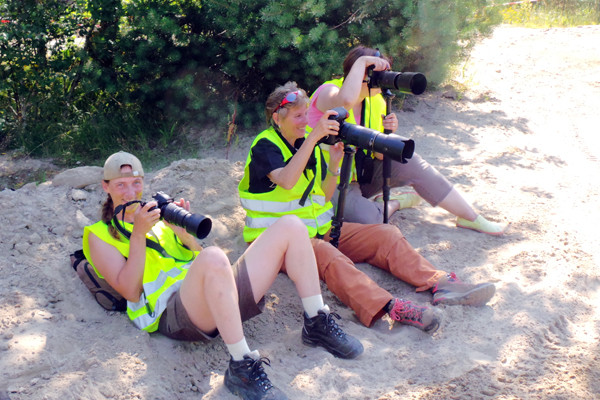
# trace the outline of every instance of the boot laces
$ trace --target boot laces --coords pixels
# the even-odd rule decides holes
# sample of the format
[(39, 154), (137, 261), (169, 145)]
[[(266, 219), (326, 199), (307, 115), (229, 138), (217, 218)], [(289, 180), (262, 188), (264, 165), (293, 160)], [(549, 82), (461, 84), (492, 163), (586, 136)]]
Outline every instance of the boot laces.
[(401, 322), (401, 321), (408, 320), (422, 322), (423, 310), (422, 308), (414, 306), (411, 301), (398, 299), (396, 299), (392, 308), (389, 312), (389, 314), (393, 320)]
[(263, 367), (263, 363), (270, 366), (270, 360), (266, 357), (260, 357), (259, 359), (253, 360), (247, 368), (252, 371), (250, 373), (249, 379), (256, 382), (259, 387), (265, 392), (272, 388), (273, 386), (266, 374)]
[[(447, 281), (445, 282), (452, 283), (462, 283), (462, 282), (457, 276), (454, 272), (449, 272), (451, 273), (447, 273)], [(435, 287), (432, 289), (432, 293), (434, 293), (434, 294), (440, 290), (439, 287), (439, 283), (436, 283)], [(443, 292), (448, 290), (441, 290)]]
[(326, 315), (325, 326), (325, 330), (329, 333), (339, 337), (345, 337), (345, 333), (343, 331), (338, 325), (333, 317), (338, 318), (336, 319), (341, 319), (340, 315), (336, 313), (330, 312), (330, 313)]

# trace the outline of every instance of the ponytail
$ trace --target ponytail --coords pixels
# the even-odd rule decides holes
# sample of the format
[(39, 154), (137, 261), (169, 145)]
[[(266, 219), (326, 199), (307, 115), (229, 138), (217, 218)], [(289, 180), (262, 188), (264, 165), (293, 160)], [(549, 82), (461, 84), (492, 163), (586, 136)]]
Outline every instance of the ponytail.
[(103, 204), (102, 209), (102, 220), (108, 227), (110, 234), (116, 239), (120, 239), (120, 236), (117, 230), (113, 225), (111, 221), (114, 215), (114, 205), (110, 195), (108, 193), (107, 198)]

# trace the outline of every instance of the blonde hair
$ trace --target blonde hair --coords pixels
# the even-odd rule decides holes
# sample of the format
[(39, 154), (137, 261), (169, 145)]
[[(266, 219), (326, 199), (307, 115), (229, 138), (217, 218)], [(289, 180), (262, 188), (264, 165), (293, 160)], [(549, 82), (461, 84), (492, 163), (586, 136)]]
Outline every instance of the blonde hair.
[(309, 98), (305, 91), (297, 86), (296, 82), (290, 81), (276, 88), (268, 97), (265, 104), (265, 115), (267, 124), (271, 125), (273, 114), (287, 95), (290, 93), (297, 91), (298, 95), (294, 101), (286, 104), (278, 109), (277, 111), (283, 118), (287, 114), (287, 110), (300, 104), (308, 105), (309, 101)]

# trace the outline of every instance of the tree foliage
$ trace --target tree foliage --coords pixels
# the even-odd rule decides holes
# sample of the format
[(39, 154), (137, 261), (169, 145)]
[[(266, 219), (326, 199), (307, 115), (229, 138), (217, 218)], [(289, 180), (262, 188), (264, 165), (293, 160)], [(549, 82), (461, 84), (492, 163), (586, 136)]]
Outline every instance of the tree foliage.
[(218, 0), (0, 0), (0, 79), (0, 128), (2, 132), (1, 147), (22, 147), (35, 153), (70, 154), (87, 151), (100, 157), (118, 147), (152, 148), (176, 124), (209, 124), (223, 130), (227, 121), (247, 127), (261, 120), (264, 100), (275, 86), (294, 80), (310, 93), (323, 81), (341, 72), (341, 62), (350, 48), (359, 44), (376, 47), (392, 58), (394, 70), (418, 70), (426, 74), (430, 82), (440, 82), (453, 60), (473, 37), (486, 32), (499, 20), (485, 0), (309, 0), (301, 2), (288, 0), (232, 0), (225, 2)]

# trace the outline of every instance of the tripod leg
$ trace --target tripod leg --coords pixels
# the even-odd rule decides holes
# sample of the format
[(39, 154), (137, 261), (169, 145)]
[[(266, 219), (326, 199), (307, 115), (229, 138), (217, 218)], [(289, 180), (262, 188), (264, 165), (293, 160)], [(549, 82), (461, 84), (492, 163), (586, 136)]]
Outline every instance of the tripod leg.
[(351, 176), (351, 171), (352, 161), (355, 151), (353, 147), (345, 143), (344, 150), (344, 155), (341, 168), (340, 179), (338, 187), (339, 192), (337, 206), (335, 213), (332, 219), (332, 228), (330, 234), (330, 243), (337, 248), (339, 243), (339, 239), (341, 234), (341, 229), (343, 222), (343, 215), (345, 203), (345, 199)]

